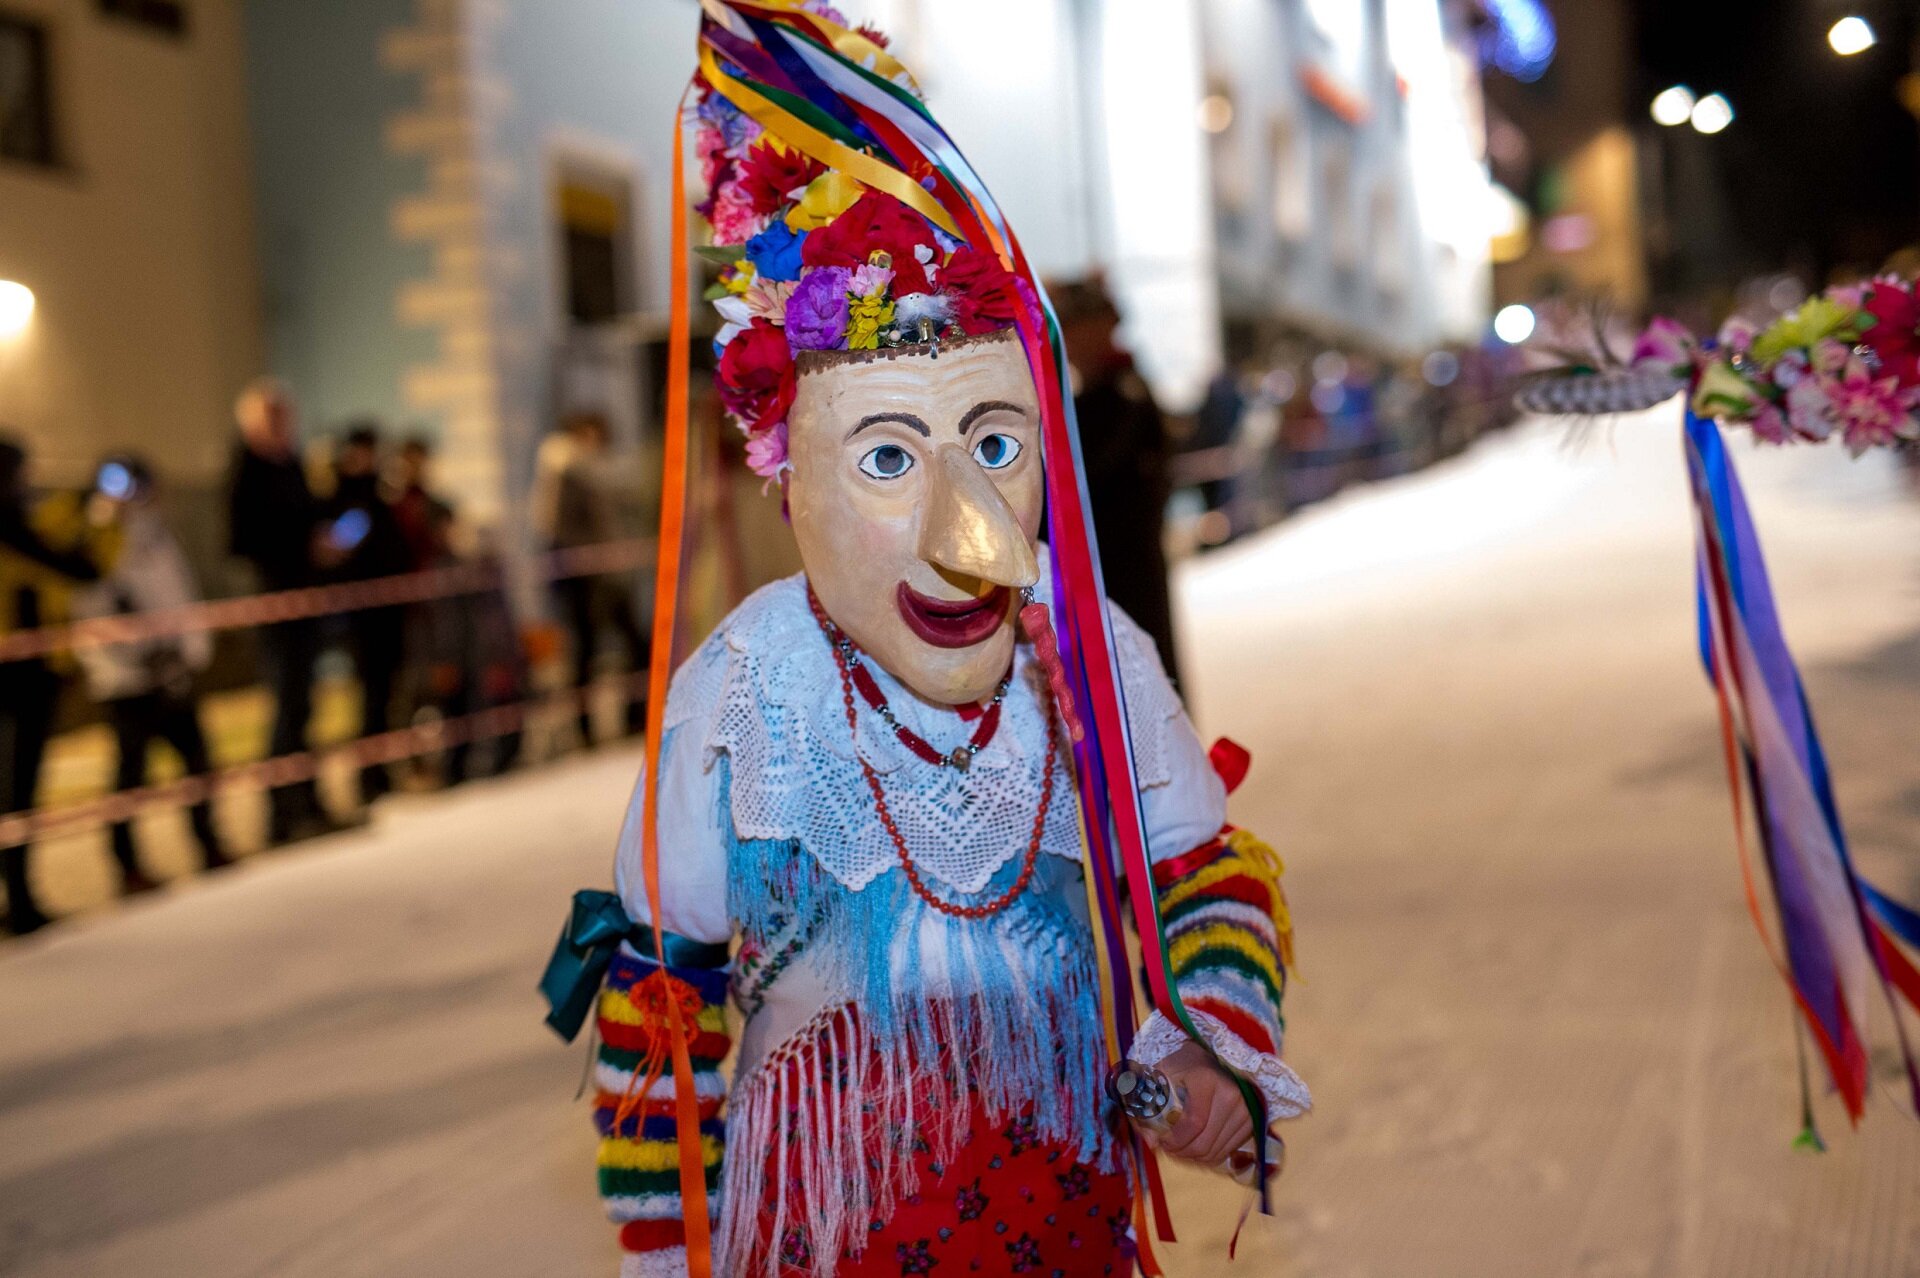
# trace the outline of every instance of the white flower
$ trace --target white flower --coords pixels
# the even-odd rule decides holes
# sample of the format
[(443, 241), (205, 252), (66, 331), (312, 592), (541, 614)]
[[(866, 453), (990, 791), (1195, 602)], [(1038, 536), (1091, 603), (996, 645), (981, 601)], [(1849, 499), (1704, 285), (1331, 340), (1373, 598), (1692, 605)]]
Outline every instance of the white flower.
[(715, 308), (724, 322), (715, 339), (718, 346), (723, 348), (750, 325), (754, 317), (750, 303), (746, 297), (738, 295), (729, 295), (715, 301)]

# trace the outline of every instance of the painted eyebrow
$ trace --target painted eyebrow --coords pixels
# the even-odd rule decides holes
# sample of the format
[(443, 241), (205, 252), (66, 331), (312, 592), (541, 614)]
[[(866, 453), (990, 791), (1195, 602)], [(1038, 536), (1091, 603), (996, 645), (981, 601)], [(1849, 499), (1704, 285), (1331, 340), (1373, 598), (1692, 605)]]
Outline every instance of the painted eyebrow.
[(1025, 416), (1025, 410), (1018, 405), (1007, 401), (984, 401), (975, 405), (958, 422), (958, 432), (964, 436), (979, 418), (993, 411), (1007, 411)]
[(885, 412), (865, 416), (846, 434), (848, 440), (870, 426), (886, 422), (895, 422), (906, 426), (916, 431), (924, 437), (930, 437), (931, 431), (921, 419), (911, 414), (900, 412)]

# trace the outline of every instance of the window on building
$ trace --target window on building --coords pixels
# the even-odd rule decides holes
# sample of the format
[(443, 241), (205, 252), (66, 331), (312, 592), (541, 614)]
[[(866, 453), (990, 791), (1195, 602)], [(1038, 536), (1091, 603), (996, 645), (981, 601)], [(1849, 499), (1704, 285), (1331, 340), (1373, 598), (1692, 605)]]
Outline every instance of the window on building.
[(187, 21), (183, 5), (176, 0), (98, 0), (100, 13), (108, 17), (122, 19), (173, 36), (182, 36), (186, 33)]
[(53, 118), (48, 39), (44, 25), (0, 12), (0, 159), (52, 167), (60, 161)]
[(556, 195), (562, 241), (566, 313), (572, 321), (582, 324), (603, 323), (633, 311), (632, 274), (628, 251), (631, 196), (624, 183), (601, 178), (563, 177)]
[(1275, 230), (1283, 240), (1298, 243), (1308, 239), (1312, 231), (1312, 177), (1305, 143), (1291, 116), (1276, 112), (1269, 120), (1270, 171), (1273, 185), (1273, 218)]

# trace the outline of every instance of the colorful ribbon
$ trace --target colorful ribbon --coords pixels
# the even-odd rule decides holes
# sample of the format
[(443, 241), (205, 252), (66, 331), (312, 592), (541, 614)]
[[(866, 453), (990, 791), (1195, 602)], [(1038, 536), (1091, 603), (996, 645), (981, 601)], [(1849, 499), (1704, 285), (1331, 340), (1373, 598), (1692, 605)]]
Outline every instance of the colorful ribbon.
[[(898, 199), (968, 244), (990, 247), (1040, 302), (1038, 314), (1021, 313), (1017, 326), (1040, 397), (1057, 633), (1074, 703), (1092, 729), (1073, 747), (1102, 975), (1107, 1041), (1123, 1054), (1133, 1034), (1133, 986), (1124, 944), (1121, 875), (1131, 901), (1152, 1004), (1202, 1042), (1175, 988), (1159, 916), (1102, 575), (1094, 539), (1058, 321), (1014, 234), (978, 174), (911, 91), (905, 71), (867, 38), (802, 9), (795, 0), (703, 0), (701, 71), (712, 88), (789, 146)], [(1150, 1152), (1136, 1142), (1136, 1182), (1150, 1201), (1160, 1237), (1172, 1238), (1171, 1224)], [(1266, 1138), (1264, 1107), (1256, 1088), (1241, 1085), (1262, 1147)], [(1148, 1249), (1141, 1262), (1149, 1274), (1159, 1271)]]
[[(1685, 444), (1697, 529), (1697, 584), (1700, 652), (1716, 694), (1749, 911), (1798, 1006), (1852, 1122), (1862, 1115), (1869, 1081), (1866, 1021), (1876, 985), (1888, 1004), (1916, 1108), (1920, 1108), (1920, 1077), (1899, 1006), (1901, 999), (1920, 1010), (1920, 974), (1893, 939), (1920, 946), (1920, 915), (1869, 884), (1852, 866), (1825, 757), (1797, 667), (1788, 651), (1750, 512), (1716, 424), (1689, 411), (1685, 423)], [(1755, 884), (1742, 796), (1750, 797), (1779, 931), (1778, 946), (1769, 933)], [(1809, 1107), (1807, 1135), (1817, 1144)]]

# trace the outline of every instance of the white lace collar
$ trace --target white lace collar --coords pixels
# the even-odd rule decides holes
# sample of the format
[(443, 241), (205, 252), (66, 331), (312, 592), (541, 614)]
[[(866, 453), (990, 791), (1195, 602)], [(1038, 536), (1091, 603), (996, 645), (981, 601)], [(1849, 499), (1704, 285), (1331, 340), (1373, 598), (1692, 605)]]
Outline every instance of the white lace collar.
[[(921, 872), (958, 893), (979, 892), (1001, 866), (1025, 852), (1040, 801), (1047, 751), (1044, 678), (1027, 643), (1020, 642), (998, 730), (963, 772), (928, 764), (907, 750), (863, 702), (858, 702), (858, 746), (846, 723), (842, 688), (833, 653), (808, 607), (804, 578), (798, 575), (769, 584), (749, 597), (677, 673), (666, 709), (666, 727), (699, 731), (707, 770), (727, 756), (731, 817), (739, 839), (797, 840), (841, 884), (856, 891), (898, 862), (894, 845), (877, 817), (859, 759), (864, 757), (882, 777), (889, 809)], [(1172, 776), (1163, 742), (1182, 711), (1145, 634), (1115, 609), (1116, 640), (1142, 788), (1165, 785)], [(939, 749), (964, 742), (972, 730), (948, 709), (929, 705), (871, 662), (869, 666), (899, 721)], [(1076, 799), (1065, 749), (1056, 752), (1054, 798), (1042, 833), (1042, 851), (1075, 860), (1081, 856)], [(1050, 603), (1050, 582), (1042, 546), (1040, 600)]]

